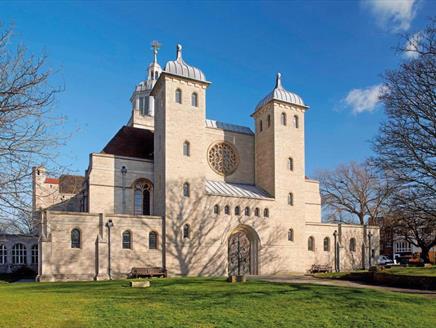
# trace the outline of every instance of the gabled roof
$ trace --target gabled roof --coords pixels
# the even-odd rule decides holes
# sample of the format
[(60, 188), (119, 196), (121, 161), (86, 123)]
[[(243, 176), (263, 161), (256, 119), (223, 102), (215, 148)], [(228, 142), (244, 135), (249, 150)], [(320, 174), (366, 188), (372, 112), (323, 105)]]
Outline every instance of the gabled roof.
[(272, 200), (273, 198), (266, 192), (259, 188), (254, 185), (233, 183), (230, 183), (222, 181), (214, 181), (208, 180), (205, 185), (206, 189), (206, 193), (210, 195), (230, 197), (248, 198), (264, 200)]
[(123, 126), (114, 136), (103, 149), (102, 153), (120, 156), (132, 157), (136, 158), (153, 160), (154, 146), (154, 134), (152, 131), (144, 129), (131, 127), (127, 126)]

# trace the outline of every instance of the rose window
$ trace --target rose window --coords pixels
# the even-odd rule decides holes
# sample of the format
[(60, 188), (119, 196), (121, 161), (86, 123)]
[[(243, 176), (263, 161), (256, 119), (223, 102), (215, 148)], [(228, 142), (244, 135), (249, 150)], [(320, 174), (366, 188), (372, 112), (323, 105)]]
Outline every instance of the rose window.
[(208, 161), (211, 168), (217, 173), (221, 175), (229, 175), (233, 173), (237, 169), (239, 162), (238, 154), (234, 146), (229, 143), (225, 142), (221, 142), (215, 144), (209, 148), (208, 157)]

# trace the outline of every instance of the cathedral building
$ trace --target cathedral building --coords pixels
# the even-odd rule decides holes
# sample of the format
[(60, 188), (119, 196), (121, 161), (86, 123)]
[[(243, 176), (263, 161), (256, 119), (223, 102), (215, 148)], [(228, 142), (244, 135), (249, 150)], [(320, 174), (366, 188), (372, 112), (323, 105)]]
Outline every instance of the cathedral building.
[(264, 275), (308, 271), (314, 265), (326, 265), (338, 270), (367, 267), (378, 255), (378, 227), (321, 223), (321, 204), (318, 182), (305, 176), (305, 113), (309, 108), (300, 96), (285, 89), (280, 73), (276, 77), (275, 84), (252, 111), (253, 128), (215, 121), (206, 117), (207, 92), (210, 84), (202, 70), (186, 63), (182, 56), (182, 47), (178, 45), (175, 60), (167, 62), (163, 69), (157, 61), (158, 44), (154, 43), (153, 62), (148, 66), (146, 79), (137, 85), (131, 97), (131, 116), (100, 152), (91, 153), (84, 177), (65, 176), (57, 179), (48, 176), (43, 167), (34, 168), (34, 212), (40, 217), (38, 281), (109, 279), (126, 277), (133, 268), (161, 267), (166, 269), (169, 276), (186, 275), (201, 275), (218, 276), (232, 274)]

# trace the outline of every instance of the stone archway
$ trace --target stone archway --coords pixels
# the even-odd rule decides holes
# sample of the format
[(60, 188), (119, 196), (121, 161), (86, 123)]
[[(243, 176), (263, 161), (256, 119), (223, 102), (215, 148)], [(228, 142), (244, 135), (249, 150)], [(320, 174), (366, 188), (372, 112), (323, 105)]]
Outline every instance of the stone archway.
[(259, 274), (258, 252), (259, 242), (259, 238), (255, 230), (250, 227), (243, 225), (236, 228), (230, 235), (228, 241), (228, 275), (243, 275), (247, 274), (251, 275), (255, 275)]

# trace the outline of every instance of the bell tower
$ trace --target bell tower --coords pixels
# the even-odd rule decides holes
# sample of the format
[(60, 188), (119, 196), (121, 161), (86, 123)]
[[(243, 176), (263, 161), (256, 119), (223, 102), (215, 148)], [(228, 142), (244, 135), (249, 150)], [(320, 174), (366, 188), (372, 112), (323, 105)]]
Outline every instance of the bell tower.
[(154, 97), (150, 95), (151, 92), (162, 71), (162, 69), (157, 60), (157, 56), (161, 45), (158, 41), (153, 41), (151, 45), (153, 52), (153, 62), (149, 64), (146, 75), (146, 80), (140, 82), (135, 88), (130, 99), (132, 107), (132, 113), (128, 125), (134, 127), (154, 130), (154, 122), (155, 108)]

